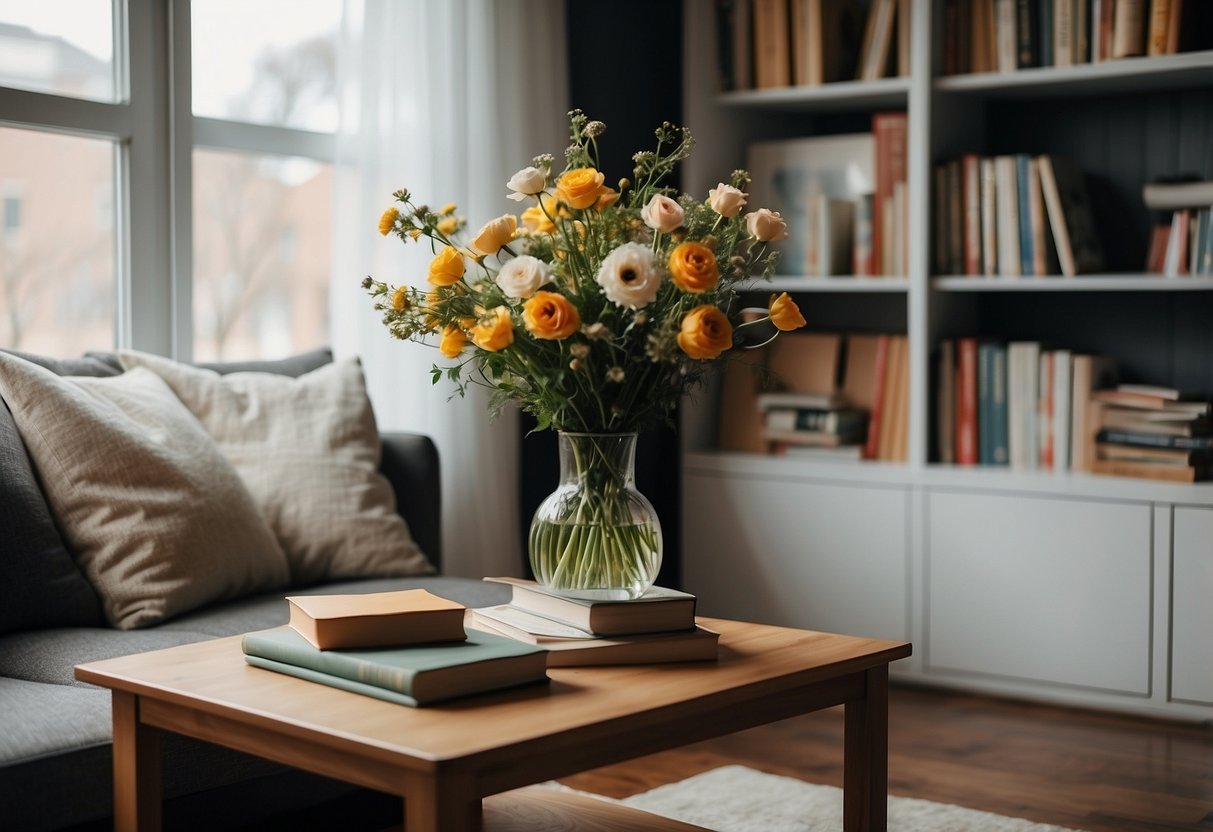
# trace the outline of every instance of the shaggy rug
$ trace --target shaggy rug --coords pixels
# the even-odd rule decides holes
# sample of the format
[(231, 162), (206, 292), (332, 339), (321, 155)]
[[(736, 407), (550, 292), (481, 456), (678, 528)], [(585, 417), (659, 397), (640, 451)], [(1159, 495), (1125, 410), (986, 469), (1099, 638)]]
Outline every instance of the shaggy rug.
[[(727, 766), (617, 801), (626, 805), (721, 832), (836, 832), (842, 829), (842, 792), (839, 788), (808, 783), (792, 778), (768, 774), (741, 766)], [(1058, 827), (925, 800), (890, 796), (888, 803), (888, 828), (894, 832), (1072, 832)]]

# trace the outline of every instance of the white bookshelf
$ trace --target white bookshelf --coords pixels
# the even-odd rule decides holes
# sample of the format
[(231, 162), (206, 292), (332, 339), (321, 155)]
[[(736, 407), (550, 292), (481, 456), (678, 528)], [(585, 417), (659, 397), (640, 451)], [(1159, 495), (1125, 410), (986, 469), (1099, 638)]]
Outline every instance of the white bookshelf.
[[(1058, 152), (1098, 171), (1102, 198), (1125, 201), (1164, 162), (1213, 177), (1213, 51), (960, 77), (938, 75), (943, 0), (913, 0), (910, 77), (784, 89), (721, 93), (715, 88), (714, 21), (709, 3), (685, 0), (684, 117), (699, 142), (684, 170), (683, 189), (706, 193), (723, 171), (743, 167), (750, 142), (849, 131), (872, 113), (904, 109), (908, 114), (909, 274), (895, 278), (783, 276), (746, 287), (752, 294), (786, 291), (799, 299), (815, 329), (831, 330), (829, 315), (850, 322), (870, 309), (885, 331), (904, 331), (910, 344), (909, 458), (906, 463), (822, 461), (715, 451), (716, 404), (710, 388), (683, 406), (683, 576), (705, 613), (914, 641), (914, 656), (893, 669), (900, 678), (975, 690), (1187, 719), (1213, 719), (1213, 702), (1171, 695), (1171, 679), (1213, 678), (1209, 651), (1170, 644), (1169, 632), (1197, 632), (1200, 612), (1173, 599), (1172, 562), (1202, 580), (1203, 597), (1213, 597), (1213, 539), (1198, 532), (1213, 525), (1213, 483), (1187, 484), (1059, 472), (941, 465), (933, 461), (933, 350), (941, 339), (970, 335), (1039, 340), (1084, 351), (1068, 338), (1100, 338), (1118, 358), (1139, 361), (1138, 375), (1197, 370), (1213, 378), (1213, 279), (1154, 275), (1132, 270), (1119, 229), (1104, 243), (1112, 247), (1109, 273), (1074, 277), (974, 277), (932, 274), (933, 166), (963, 153)], [(1021, 631), (1035, 655), (1024, 659), (1008, 632)], [(1074, 622), (1073, 631), (1044, 632), (1041, 621)]]

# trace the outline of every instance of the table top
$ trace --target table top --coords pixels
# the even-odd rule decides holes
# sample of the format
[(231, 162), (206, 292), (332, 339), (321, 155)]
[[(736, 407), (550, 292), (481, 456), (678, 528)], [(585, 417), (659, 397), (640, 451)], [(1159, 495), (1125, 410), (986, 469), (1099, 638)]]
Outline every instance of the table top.
[(85, 664), (75, 668), (78, 679), (192, 711), (309, 738), (322, 737), (335, 748), (357, 746), (363, 754), (437, 762), (525, 746), (558, 735), (581, 743), (610, 739), (613, 729), (659, 728), (664, 720), (743, 705), (756, 699), (861, 672), (910, 655), (910, 644), (700, 617), (699, 624), (721, 634), (718, 662), (549, 669), (550, 683), (473, 696), (421, 708), (406, 707), (246, 665), (237, 636)]

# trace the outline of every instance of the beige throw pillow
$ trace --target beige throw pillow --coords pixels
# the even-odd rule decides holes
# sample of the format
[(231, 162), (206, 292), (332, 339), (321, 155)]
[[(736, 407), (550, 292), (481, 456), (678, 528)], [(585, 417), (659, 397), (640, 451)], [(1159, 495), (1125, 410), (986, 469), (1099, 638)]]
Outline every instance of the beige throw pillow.
[(153, 355), (122, 350), (118, 355), (124, 367), (145, 367), (161, 377), (202, 424), (243, 479), (287, 554), (294, 584), (303, 585), (327, 579), (428, 574), (435, 571), (411, 537), (403, 518), (397, 513), (394, 491), (379, 471), (380, 441), (360, 364), (355, 358), (332, 363), (296, 379), (271, 373), (243, 372), (222, 375)]
[(65, 540), (102, 602), (109, 623), (122, 630), (150, 625), (205, 604), (287, 584), (289, 573), (285, 556), (242, 481), (201, 426), (160, 378), (146, 370), (105, 378), (61, 377), (15, 356), (0, 354), (0, 393), (9, 406)]

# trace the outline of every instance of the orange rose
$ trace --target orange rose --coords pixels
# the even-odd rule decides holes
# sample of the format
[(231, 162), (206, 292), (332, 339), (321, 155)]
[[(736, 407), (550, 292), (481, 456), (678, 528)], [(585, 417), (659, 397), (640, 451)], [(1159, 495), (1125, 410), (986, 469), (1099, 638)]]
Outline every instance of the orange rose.
[(526, 329), (537, 338), (545, 340), (562, 340), (580, 329), (581, 321), (578, 311), (569, 300), (559, 293), (548, 291), (538, 291), (527, 300), (523, 308), (523, 319)]
[(676, 247), (671, 254), (668, 263), (673, 282), (683, 291), (691, 293), (701, 293), (715, 286), (719, 278), (719, 271), (714, 253), (704, 245), (693, 242), (684, 242)]
[(499, 351), (513, 343), (514, 329), (508, 308), (504, 306), (499, 306), (483, 314), (472, 329), (471, 336), (475, 345), (487, 351), (494, 352)]
[(453, 359), (458, 357), (469, 340), (466, 334), (457, 325), (449, 325), (444, 328), (439, 347), (441, 353), (445, 356)]
[(798, 307), (786, 291), (777, 297), (772, 293), (769, 305), (769, 316), (772, 323), (781, 331), (788, 331), (800, 328), (806, 325), (806, 321)]
[(593, 168), (575, 168), (563, 174), (557, 182), (556, 187), (556, 195), (557, 199), (576, 209), (584, 209), (594, 204), (598, 199), (602, 190), (605, 175)]
[(465, 270), (464, 260), (459, 251), (451, 247), (446, 247), (431, 262), (428, 272), (428, 282), (435, 286), (449, 286), (459, 281)]
[(689, 312), (683, 319), (677, 341), (683, 352), (693, 359), (714, 359), (732, 346), (732, 327), (725, 315), (714, 305), (707, 304), (697, 307)]

